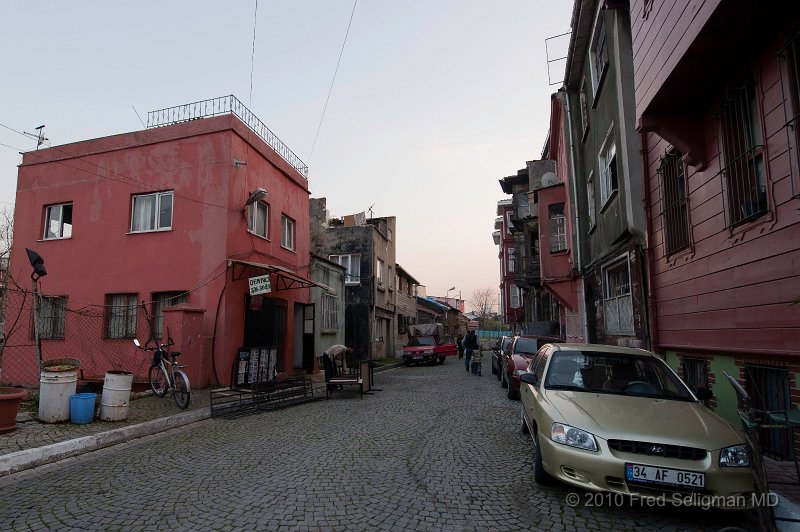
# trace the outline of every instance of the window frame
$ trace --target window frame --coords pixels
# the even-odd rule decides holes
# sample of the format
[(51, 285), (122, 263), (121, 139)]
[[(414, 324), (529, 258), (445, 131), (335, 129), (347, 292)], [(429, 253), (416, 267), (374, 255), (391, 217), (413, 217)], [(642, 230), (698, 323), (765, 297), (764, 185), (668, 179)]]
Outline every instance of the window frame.
[(516, 252), (516, 248), (508, 248), (507, 251), (508, 273), (515, 273), (516, 269), (516, 258), (515, 254)]
[[(600, 182), (600, 186), (601, 212), (616, 194), (619, 188), (619, 173), (616, 161), (617, 158), (615, 133), (613, 123), (609, 130), (598, 154), (598, 162)], [(614, 172), (611, 171), (612, 165)]]
[[(565, 208), (565, 203), (559, 202), (548, 205), (548, 230), (550, 237), (550, 254), (562, 253), (569, 250), (568, 243)], [(556, 212), (560, 206), (560, 213)]]
[[(164, 291), (162, 292), (155, 292), (151, 294), (151, 308), (152, 330), (153, 337), (157, 340), (162, 340), (164, 331), (163, 323), (164, 309), (183, 303), (188, 303), (189, 291)], [(166, 305), (162, 303), (169, 300), (178, 300)]]
[[(130, 233), (146, 233), (172, 230), (174, 223), (174, 190), (155, 192), (144, 194), (140, 194), (132, 195), (131, 200), (131, 214)], [(154, 222), (154, 227), (146, 229), (135, 229), (136, 216), (137, 212), (136, 207), (136, 203), (137, 199), (149, 198), (147, 197), (155, 197), (155, 207), (153, 211), (153, 218), (149, 221)], [(170, 196), (169, 226), (161, 226), (162, 211), (162, 198)]]
[[(105, 319), (104, 330), (105, 338), (110, 340), (123, 339), (130, 339), (136, 337), (138, 321), (138, 293), (113, 293), (106, 295)], [(127, 298), (126, 304), (114, 304), (114, 298)], [(125, 329), (120, 333), (118, 329)]]
[[(769, 172), (760, 107), (756, 92), (756, 83), (751, 79), (740, 85), (727, 87), (718, 108), (714, 114), (716, 124), (721, 186), (724, 204), (725, 222), (728, 229), (743, 225), (762, 217), (770, 212), (770, 207), (767, 189)], [(742, 175), (751, 171), (752, 175)]]
[(686, 167), (682, 159), (683, 155), (676, 147), (662, 155), (660, 165), (656, 172), (661, 176), (662, 198), (662, 212), (664, 256), (669, 257), (685, 250), (691, 247), (690, 228), (688, 213), (688, 198), (686, 176)]
[[(345, 285), (360, 285), (360, 278), (361, 254), (340, 254), (338, 255), (329, 255), (329, 260), (346, 268), (345, 277)], [(347, 265), (344, 264), (344, 258), (347, 257)], [(357, 265), (357, 267), (353, 269), (353, 264)], [(357, 270), (357, 274), (353, 273)]]
[(283, 213), (281, 214), (281, 247), (291, 251), (295, 251), (295, 220)]
[(595, 179), (594, 170), (592, 170), (587, 180), (587, 207), (589, 219), (589, 225), (588, 232), (592, 232), (596, 228), (597, 224), (596, 198), (595, 185)]
[[(74, 225), (73, 215), (74, 211), (72, 202), (66, 202), (64, 203), (54, 204), (45, 206), (45, 211), (44, 228), (42, 236), (42, 240), (53, 240), (68, 239), (72, 237), (72, 232)], [(58, 235), (48, 236), (51, 233), (50, 228), (53, 221), (58, 222)], [(69, 224), (64, 223), (64, 213), (66, 207), (69, 207)], [(59, 215), (57, 220), (54, 219), (51, 214), (54, 208), (58, 208)], [(68, 229), (69, 234), (65, 235), (65, 225)]]
[[(628, 253), (602, 267), (603, 324), (603, 329), (607, 335), (618, 336), (627, 336), (636, 334), (633, 316), (633, 283)], [(618, 328), (609, 328), (609, 309), (612, 304), (616, 307), (618, 319)], [(611, 275), (617, 271), (624, 271), (628, 284), (612, 282)], [(623, 309), (621, 303), (630, 308), (630, 323), (622, 324), (621, 318)], [(625, 293), (619, 292), (619, 287), (627, 289)], [(613, 287), (616, 293), (612, 294)]]
[[(268, 203), (262, 201), (258, 201), (248, 205), (247, 218), (247, 228), (248, 232), (265, 239), (269, 240), (269, 217), (270, 207)], [(258, 215), (262, 207), (264, 210), (263, 220), (264, 224), (264, 234), (258, 233)]]
[(376, 281), (378, 287), (384, 287), (385, 279), (384, 269), (385, 267), (385, 262), (380, 258), (376, 257)]
[[(592, 82), (593, 98), (593, 107), (597, 99), (597, 95), (601, 88), (602, 83), (609, 68), (610, 62), (608, 51), (608, 34), (605, 27), (604, 10), (599, 10), (592, 33), (592, 38), (590, 48), (590, 70)], [(602, 60), (602, 65), (600, 65), (600, 60)], [(598, 55), (598, 48), (600, 53)]]
[[(522, 293), (519, 287), (515, 284), (511, 284), (509, 288), (509, 308), (511, 309), (518, 308), (522, 307)], [(515, 299), (517, 304), (514, 305)]]
[[(42, 340), (62, 340), (65, 338), (66, 320), (67, 296), (50, 296), (40, 295), (39, 318), (40, 318), (39, 329), (39, 338)], [(35, 338), (35, 331), (31, 329), (31, 338)], [(31, 319), (31, 324), (34, 325), (35, 315)]]
[(332, 295), (323, 293), (321, 298), (322, 318), (320, 329), (320, 333), (336, 333), (339, 327), (338, 308), (339, 310), (338, 299)]

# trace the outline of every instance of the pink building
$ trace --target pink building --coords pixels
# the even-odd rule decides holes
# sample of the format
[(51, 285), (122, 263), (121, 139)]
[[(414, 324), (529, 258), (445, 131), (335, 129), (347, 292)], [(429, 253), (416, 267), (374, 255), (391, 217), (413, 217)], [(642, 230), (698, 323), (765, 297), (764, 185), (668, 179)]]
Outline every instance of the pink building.
[(500, 312), (503, 317), (503, 322), (507, 324), (513, 324), (524, 321), (524, 313), (521, 290), (515, 283), (516, 259), (514, 236), (511, 231), (512, 226), (511, 219), (513, 212), (513, 205), (512, 200), (499, 200), (497, 204), (497, 217), (495, 221), (495, 230), (493, 234), (494, 243), (498, 246), (498, 257), (500, 261)]
[[(662, 2), (638, 0), (631, 2), (636, 111), (643, 153), (653, 343), (692, 385), (713, 388), (716, 409), (732, 421), (737, 419), (735, 394), (722, 375), (723, 370), (741, 380), (755, 399), (757, 408), (797, 412), (800, 396), (797, 375), (800, 370), (800, 306), (800, 165), (797, 118), (800, 113), (800, 6), (796, 3), (767, 3), (719, 0)], [(778, 433), (769, 438), (768, 449), (780, 455), (789, 444)]]
[[(48, 274), (40, 279), (39, 290), (44, 295), (41, 327), (43, 358), (72, 357), (80, 359), (83, 378), (101, 378), (107, 369), (123, 369), (134, 372), (136, 381), (146, 380), (149, 358), (135, 347), (131, 338), (147, 339), (151, 331), (156, 338), (173, 337), (194, 387), (230, 383), (240, 357), (260, 348), (263, 367), (283, 375), (313, 363), (313, 336), (304, 320), (310, 286), (319, 285), (309, 280), (309, 225), (307, 167), (233, 96), (158, 111), (148, 114), (148, 129), (25, 153), (19, 168), (14, 227), (15, 233), (10, 272), (24, 282), (31, 270), (24, 248), (32, 248), (44, 258)], [(17, 334), (23, 337), (19, 347), (4, 350), (1, 375), (7, 383), (33, 383), (38, 381), (33, 342), (23, 341), (32, 329), (30, 312), (23, 312)], [(248, 278), (268, 275), (272, 292), (251, 297)], [(148, 325), (142, 305), (153, 318)]]

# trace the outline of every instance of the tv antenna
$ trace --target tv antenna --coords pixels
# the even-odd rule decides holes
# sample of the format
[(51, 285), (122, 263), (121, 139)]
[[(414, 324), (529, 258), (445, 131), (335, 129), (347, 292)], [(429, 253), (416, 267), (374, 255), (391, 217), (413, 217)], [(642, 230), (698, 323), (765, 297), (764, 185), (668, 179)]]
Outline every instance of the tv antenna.
[(367, 210), (369, 213), (369, 218), (372, 219), (373, 217), (373, 208), (375, 204), (373, 203)]
[(22, 132), (26, 135), (37, 140), (37, 150), (44, 142), (50, 140), (44, 136), (44, 131), (45, 125), (41, 125), (35, 128), (39, 132), (35, 134), (32, 133)]

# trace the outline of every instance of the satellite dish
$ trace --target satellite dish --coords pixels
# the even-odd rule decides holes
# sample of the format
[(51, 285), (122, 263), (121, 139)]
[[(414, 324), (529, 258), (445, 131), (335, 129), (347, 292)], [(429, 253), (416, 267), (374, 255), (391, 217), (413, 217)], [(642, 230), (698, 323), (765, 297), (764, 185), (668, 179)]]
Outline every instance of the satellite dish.
[(551, 186), (556, 184), (560, 182), (558, 178), (554, 172), (547, 172), (541, 177), (541, 182), (542, 186)]

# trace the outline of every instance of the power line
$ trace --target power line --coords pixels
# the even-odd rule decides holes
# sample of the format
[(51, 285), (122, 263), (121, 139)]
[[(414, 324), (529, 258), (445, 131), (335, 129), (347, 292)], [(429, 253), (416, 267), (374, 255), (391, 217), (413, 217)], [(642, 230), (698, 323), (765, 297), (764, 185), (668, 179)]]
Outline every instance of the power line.
[[(106, 172), (119, 176), (120, 179), (114, 179), (109, 176), (105, 176), (89, 170), (68, 164), (63, 161), (55, 160), (48, 160), (42, 155), (35, 151), (26, 151), (8, 144), (0, 143), (0, 145), (16, 151), (21, 154), (25, 154), (43, 159), (47, 162), (59, 164), (71, 169), (83, 172), (92, 176), (110, 180), (110, 181), (130, 186), (134, 186), (144, 190), (149, 190), (153, 188), (153, 185), (114, 171), (85, 159), (84, 157), (72, 154), (64, 150), (57, 146), (50, 147), (49, 149), (55, 150), (69, 157), (83, 162)], [(173, 191), (174, 196), (180, 198), (200, 204), (217, 207), (228, 210), (226, 206), (221, 205), (204, 201), (177, 193)], [(0, 127), (4, 128), (24, 136), (25, 134), (0, 122)], [(130, 181), (130, 183), (122, 181), (122, 179)]]
[(314, 149), (318, 138), (331, 95), (342, 57), (349, 32), (358, 0), (355, 0), (346, 32), (333, 77), (322, 114), (314, 139), (307, 163), (310, 164), (311, 157), (313, 156)]
[(251, 58), (250, 88), (249, 107), (252, 108), (252, 97), (253, 81), (254, 59), (256, 36), (257, 18), (258, 4), (258, 0), (255, 0), (254, 26), (253, 33), (253, 38)]

